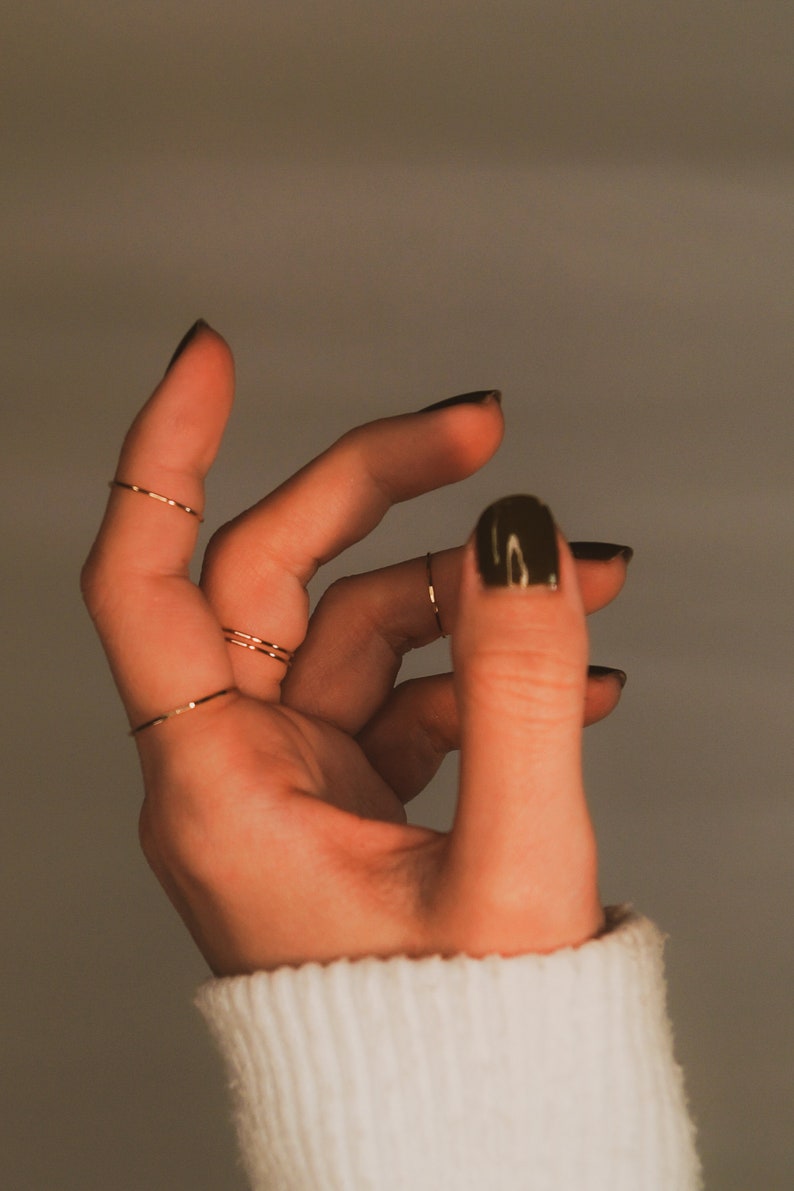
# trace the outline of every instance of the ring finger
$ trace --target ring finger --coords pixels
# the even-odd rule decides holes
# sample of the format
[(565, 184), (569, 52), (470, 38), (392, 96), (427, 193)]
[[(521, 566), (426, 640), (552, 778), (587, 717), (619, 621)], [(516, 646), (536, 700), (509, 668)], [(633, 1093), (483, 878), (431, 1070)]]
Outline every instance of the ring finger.
[[(294, 709), (319, 717), (352, 734), (359, 732), (389, 697), (404, 654), (454, 630), (457, 618), (457, 600), (463, 547), (458, 547), (417, 558), (364, 574), (346, 577), (332, 585), (321, 599), (313, 615), (307, 637), (283, 686), (283, 700)], [(630, 550), (616, 545), (581, 542), (573, 545), (585, 612), (593, 613), (615, 598), (624, 584)]]

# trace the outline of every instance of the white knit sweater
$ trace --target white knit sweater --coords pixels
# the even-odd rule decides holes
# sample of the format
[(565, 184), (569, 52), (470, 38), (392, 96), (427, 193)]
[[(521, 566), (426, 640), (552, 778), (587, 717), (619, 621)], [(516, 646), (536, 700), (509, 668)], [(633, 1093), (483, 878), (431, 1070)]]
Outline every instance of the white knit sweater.
[(234, 1097), (238, 1135), (246, 1168), (255, 1191), (691, 1191), (701, 1185), (693, 1135), (666, 1014), (661, 935), (650, 922), (625, 909), (611, 912), (611, 930), (595, 941), (546, 956), (346, 960), (208, 982), (197, 1000), (224, 1056)]

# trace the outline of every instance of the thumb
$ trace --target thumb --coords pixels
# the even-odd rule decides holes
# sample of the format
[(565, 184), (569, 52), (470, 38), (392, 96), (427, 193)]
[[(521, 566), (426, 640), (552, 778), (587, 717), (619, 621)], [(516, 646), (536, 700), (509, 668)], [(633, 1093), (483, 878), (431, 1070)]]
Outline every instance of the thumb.
[(507, 497), (486, 508), (466, 549), (453, 656), (461, 721), (461, 769), (459, 802), (449, 848), (445, 887), (466, 910), (474, 948), (508, 953), (549, 950), (586, 941), (602, 927), (602, 913), (598, 898), (595, 842), (584, 794), (581, 764), (581, 740), (587, 669), (587, 638), (584, 614), (573, 560), (548, 508), (532, 496)]

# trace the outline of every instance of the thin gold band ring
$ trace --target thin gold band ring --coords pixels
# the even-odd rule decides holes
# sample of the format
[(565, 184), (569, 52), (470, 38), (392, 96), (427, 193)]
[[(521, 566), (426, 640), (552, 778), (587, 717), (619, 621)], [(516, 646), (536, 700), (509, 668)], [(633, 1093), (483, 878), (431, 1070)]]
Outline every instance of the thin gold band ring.
[(443, 629), (433, 580), (432, 569), (432, 555), (429, 551), (426, 556), (426, 571), (428, 592), (433, 612), (442, 638), (447, 636)]
[(253, 635), (227, 627), (223, 627), (224, 639), (227, 643), (261, 653), (281, 662), (288, 668), (292, 663), (295, 651), (284, 648)]
[(179, 716), (221, 696), (236, 692), (237, 687), (229, 687), (215, 692), (157, 716), (152, 719), (141, 724), (131, 730), (129, 735), (133, 736), (149, 728), (157, 726), (172, 718)]
[(110, 487), (117, 487), (149, 497), (162, 503), (179, 509), (184, 512), (197, 518), (199, 522), (203, 522), (203, 517), (196, 509), (181, 503), (172, 498), (163, 495), (143, 488), (137, 485), (124, 482), (117, 479), (114, 479), (109, 482)]

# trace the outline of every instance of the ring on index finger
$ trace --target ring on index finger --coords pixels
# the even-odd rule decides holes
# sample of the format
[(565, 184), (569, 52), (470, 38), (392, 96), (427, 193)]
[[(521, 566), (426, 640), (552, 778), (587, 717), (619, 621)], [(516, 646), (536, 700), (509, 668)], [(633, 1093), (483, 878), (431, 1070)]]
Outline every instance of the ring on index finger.
[(109, 487), (118, 487), (139, 494), (146, 496), (169, 506), (177, 508), (186, 513), (197, 518), (199, 522), (203, 522), (203, 517), (197, 510), (174, 499), (144, 488), (140, 486), (116, 479), (109, 481)]

